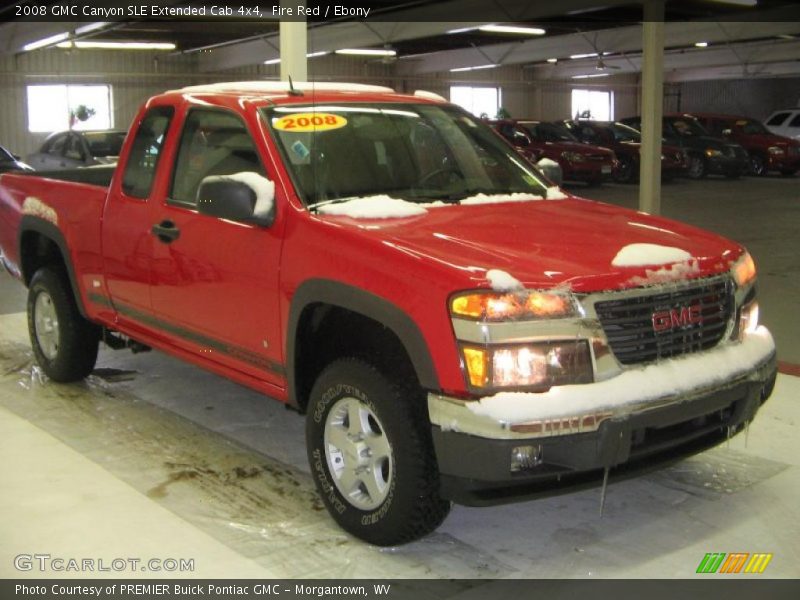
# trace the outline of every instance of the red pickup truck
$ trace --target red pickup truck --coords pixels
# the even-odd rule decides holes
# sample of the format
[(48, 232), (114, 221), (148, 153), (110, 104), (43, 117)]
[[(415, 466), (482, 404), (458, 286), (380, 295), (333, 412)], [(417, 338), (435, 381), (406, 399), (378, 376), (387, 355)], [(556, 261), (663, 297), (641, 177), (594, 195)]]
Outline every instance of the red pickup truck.
[(411, 541), (437, 528), (455, 502), (478, 506), (549, 493), (554, 486), (583, 486), (623, 476), (708, 448), (745, 428), (772, 390), (776, 372), (775, 347), (769, 332), (758, 324), (754, 261), (740, 245), (687, 225), (571, 196), (550, 185), (486, 124), (447, 102), (365, 85), (246, 82), (185, 88), (153, 97), (141, 108), (124, 143), (118, 166), (0, 177), (0, 243), (3, 264), (29, 288), (28, 319), (33, 351), (45, 374), (59, 383), (78, 380), (92, 372), (101, 341), (115, 348), (157, 348), (260, 391), (306, 414), (309, 467), (325, 504), (341, 527), (372, 544), (389, 545)]

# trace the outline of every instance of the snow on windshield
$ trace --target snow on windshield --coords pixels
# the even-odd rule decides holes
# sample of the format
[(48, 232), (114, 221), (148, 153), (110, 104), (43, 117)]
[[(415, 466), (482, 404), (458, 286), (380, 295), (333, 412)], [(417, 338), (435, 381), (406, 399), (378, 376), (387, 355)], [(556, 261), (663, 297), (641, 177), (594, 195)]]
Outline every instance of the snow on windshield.
[(367, 219), (397, 218), (417, 216), (428, 212), (422, 205), (384, 195), (377, 195), (373, 196), (353, 198), (340, 203), (322, 204), (316, 210), (324, 214)]

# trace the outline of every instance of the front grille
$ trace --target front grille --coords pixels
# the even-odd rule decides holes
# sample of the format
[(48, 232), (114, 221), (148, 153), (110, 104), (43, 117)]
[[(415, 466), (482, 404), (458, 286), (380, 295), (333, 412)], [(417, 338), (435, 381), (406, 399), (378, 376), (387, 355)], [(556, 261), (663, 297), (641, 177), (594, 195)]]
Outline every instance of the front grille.
[(606, 155), (591, 154), (589, 155), (585, 155), (585, 159), (587, 160), (594, 161), (608, 161), (609, 157)]
[[(596, 302), (595, 309), (612, 351), (621, 364), (628, 365), (646, 363), (708, 349), (717, 345), (724, 335), (734, 309), (733, 290), (729, 280), (716, 280), (697, 283), (687, 288), (667, 291), (655, 291), (643, 290), (642, 295)], [(689, 323), (670, 321), (670, 314), (679, 317), (691, 308), (693, 314), (700, 314), (699, 322)], [(656, 331), (656, 314), (670, 322), (669, 326), (660, 331)]]

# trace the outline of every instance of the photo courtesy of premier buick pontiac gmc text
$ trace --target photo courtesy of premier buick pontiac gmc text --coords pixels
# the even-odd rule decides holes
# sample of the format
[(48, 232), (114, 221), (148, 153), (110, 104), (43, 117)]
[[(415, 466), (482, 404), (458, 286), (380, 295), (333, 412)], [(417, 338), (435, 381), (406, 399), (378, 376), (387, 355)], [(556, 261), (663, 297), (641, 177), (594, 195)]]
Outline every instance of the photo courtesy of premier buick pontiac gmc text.
[(305, 414), (307, 450), (311, 474), (330, 514), (343, 529), (374, 545), (395, 545), (422, 538), (442, 524), (453, 502), (475, 506), (509, 502), (614, 481), (704, 450), (745, 429), (772, 392), (776, 375), (775, 345), (769, 332), (758, 323), (755, 261), (738, 243), (681, 223), (572, 196), (559, 189), (489, 125), (432, 93), (405, 95), (380, 86), (322, 83), (239, 82), (185, 88), (154, 96), (141, 107), (124, 142), (117, 165), (0, 176), (0, 245), (3, 265), (28, 287), (28, 321), (33, 352), (43, 372), (54, 382), (76, 382), (93, 372), (101, 341), (114, 349), (158, 349), (259, 391)]

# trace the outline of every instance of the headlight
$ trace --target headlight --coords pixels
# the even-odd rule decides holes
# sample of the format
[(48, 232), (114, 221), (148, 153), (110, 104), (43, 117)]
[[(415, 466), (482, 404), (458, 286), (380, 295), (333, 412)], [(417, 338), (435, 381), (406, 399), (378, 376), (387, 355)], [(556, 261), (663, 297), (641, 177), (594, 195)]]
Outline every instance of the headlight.
[(579, 153), (575, 152), (566, 151), (561, 153), (561, 157), (566, 160), (570, 162), (580, 162), (584, 160), (584, 156)]
[(576, 314), (575, 302), (569, 294), (553, 292), (543, 292), (532, 290), (525, 290), (518, 292), (501, 293), (495, 292), (472, 292), (454, 296), (450, 302), (450, 311), (453, 316), (472, 320), (483, 321), (531, 320), (546, 318), (559, 318), (572, 316)]
[(743, 255), (733, 264), (731, 271), (736, 284), (741, 288), (754, 280), (756, 276), (756, 267), (754, 262), (749, 253), (746, 250)]
[(482, 391), (493, 389), (522, 388), (532, 391), (543, 391), (558, 385), (591, 383), (593, 379), (593, 372), (588, 340), (567, 340), (562, 342), (540, 342), (506, 346), (495, 346), (483, 347), (463, 345), (461, 349), (468, 379), (472, 388)]
[(705, 151), (705, 155), (708, 157), (715, 157), (722, 156), (722, 151), (715, 149), (711, 148), (707, 148)]
[(780, 147), (776, 146), (772, 146), (768, 148), (768, 152), (771, 154), (776, 155), (780, 155), (784, 154), (784, 150)]
[(757, 301), (753, 300), (741, 308), (738, 329), (739, 341), (743, 339), (745, 334), (752, 334), (757, 330), (759, 321), (759, 306)]

